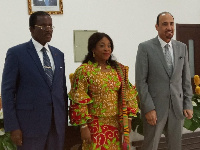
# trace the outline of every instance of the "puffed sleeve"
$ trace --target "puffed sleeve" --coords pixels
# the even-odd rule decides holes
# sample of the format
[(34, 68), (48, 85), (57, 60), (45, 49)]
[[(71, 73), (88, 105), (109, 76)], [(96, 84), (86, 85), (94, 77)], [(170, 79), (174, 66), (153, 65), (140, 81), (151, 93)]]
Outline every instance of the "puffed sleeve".
[(136, 113), (139, 111), (138, 106), (137, 96), (138, 94), (136, 89), (135, 86), (133, 86), (129, 81), (126, 89), (126, 94), (127, 108), (128, 116), (131, 117), (133, 116), (136, 117)]
[(93, 102), (89, 95), (87, 94), (89, 85), (87, 72), (86, 69), (86, 65), (88, 64), (83, 64), (76, 70), (73, 76), (72, 82), (71, 85), (71, 89), (69, 93), (68, 94), (70, 101), (69, 116), (70, 114), (70, 123), (75, 126), (87, 123), (87, 120), (91, 119), (91, 115), (88, 112), (88, 104)]

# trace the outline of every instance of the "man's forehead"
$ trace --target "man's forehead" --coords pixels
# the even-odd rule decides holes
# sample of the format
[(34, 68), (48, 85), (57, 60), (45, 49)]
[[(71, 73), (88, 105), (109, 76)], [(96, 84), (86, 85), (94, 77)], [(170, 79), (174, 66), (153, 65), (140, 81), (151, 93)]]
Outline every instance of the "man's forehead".
[(42, 16), (37, 16), (37, 20), (35, 21), (40, 22), (52, 21), (52, 20), (51, 16), (45, 15), (40, 15)]
[(164, 16), (168, 14), (169, 13), (165, 13), (161, 14), (161, 16)]
[(174, 22), (174, 18), (169, 14), (163, 14), (161, 15), (159, 20), (163, 22), (167, 21), (165, 22), (167, 22), (171, 21), (169, 22)]
[(160, 19), (161, 18), (169, 17), (174, 19), (172, 15), (168, 13), (164, 13), (160, 15)]

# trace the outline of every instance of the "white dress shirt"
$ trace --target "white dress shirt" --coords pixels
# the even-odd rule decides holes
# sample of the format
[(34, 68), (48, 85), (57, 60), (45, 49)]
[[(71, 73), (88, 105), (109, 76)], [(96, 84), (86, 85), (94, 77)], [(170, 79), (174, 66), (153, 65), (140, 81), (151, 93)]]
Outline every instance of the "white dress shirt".
[(165, 54), (165, 45), (168, 44), (169, 45), (169, 49), (172, 59), (172, 63), (174, 67), (174, 58), (172, 45), (171, 41), (168, 43), (167, 43), (164, 41), (158, 36), (158, 39), (160, 43), (163, 50), (164, 56)]
[(40, 50), (44, 47), (48, 50), (46, 51), (48, 56), (50, 60), (51, 66), (54, 73), (55, 67), (54, 62), (50, 49), (49, 51), (48, 43), (45, 44), (45, 46), (42, 45), (38, 42), (32, 38), (32, 41), (38, 55), (40, 59), (41, 63), (44, 69), (43, 56), (43, 52)]

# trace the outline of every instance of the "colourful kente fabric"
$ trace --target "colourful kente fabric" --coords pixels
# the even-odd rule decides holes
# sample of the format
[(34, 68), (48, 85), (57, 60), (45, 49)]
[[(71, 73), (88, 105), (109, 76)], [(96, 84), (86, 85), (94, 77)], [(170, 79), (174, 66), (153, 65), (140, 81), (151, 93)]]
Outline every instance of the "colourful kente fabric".
[(129, 150), (130, 148), (129, 135), (128, 118), (128, 111), (126, 103), (126, 85), (133, 86), (129, 83), (128, 78), (128, 67), (126, 66), (121, 65), (123, 64), (117, 63), (117, 70), (116, 68), (119, 77), (121, 78), (121, 88), (119, 100), (119, 115), (121, 127), (123, 128), (123, 134), (124, 136), (122, 140), (123, 140), (122, 149), (125, 150)]
[[(116, 68), (115, 70), (110, 66), (106, 66), (111, 70), (107, 72), (102, 72), (100, 68), (97, 63), (88, 62), (78, 67), (73, 76), (72, 80), (71, 89), (69, 93), (70, 103), (70, 123), (75, 126), (87, 123), (89, 127), (92, 137), (93, 143), (89, 145), (84, 142), (83, 147), (86, 150), (96, 149), (99, 148), (100, 150), (107, 149), (121, 149), (121, 140), (122, 135), (118, 134), (121, 127), (125, 128), (123, 124), (123, 119), (120, 119), (122, 113), (122, 109), (126, 107), (127, 119), (126, 117), (128, 123), (128, 117), (135, 116), (138, 110), (138, 106), (136, 98), (137, 94), (135, 87), (130, 84), (127, 79), (124, 79), (125, 76), (119, 74)], [(122, 82), (124, 82), (123, 94), (125, 95), (124, 102), (124, 107), (123, 107), (121, 94), (122, 86)], [(109, 138), (106, 133), (112, 134), (114, 138)], [(100, 136), (101, 142), (97, 141)]]

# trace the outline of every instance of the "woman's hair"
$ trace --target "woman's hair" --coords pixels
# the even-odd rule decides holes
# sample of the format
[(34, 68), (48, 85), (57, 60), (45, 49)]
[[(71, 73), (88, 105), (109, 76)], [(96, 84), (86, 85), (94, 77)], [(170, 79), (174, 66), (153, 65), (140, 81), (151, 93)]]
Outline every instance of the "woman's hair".
[[(111, 45), (111, 52), (113, 52), (114, 47), (112, 39), (106, 34), (104, 33), (97, 32), (93, 34), (92, 34), (88, 40), (88, 52), (86, 56), (85, 57), (85, 58), (82, 63), (88, 63), (86, 62), (90, 61), (94, 63), (95, 63), (95, 58), (93, 56), (93, 51), (92, 51), (96, 46), (96, 45), (102, 38), (106, 37), (109, 41)], [(116, 61), (114, 60), (112, 60), (112, 55), (111, 55), (107, 62), (110, 65), (115, 68), (116, 66)]]

